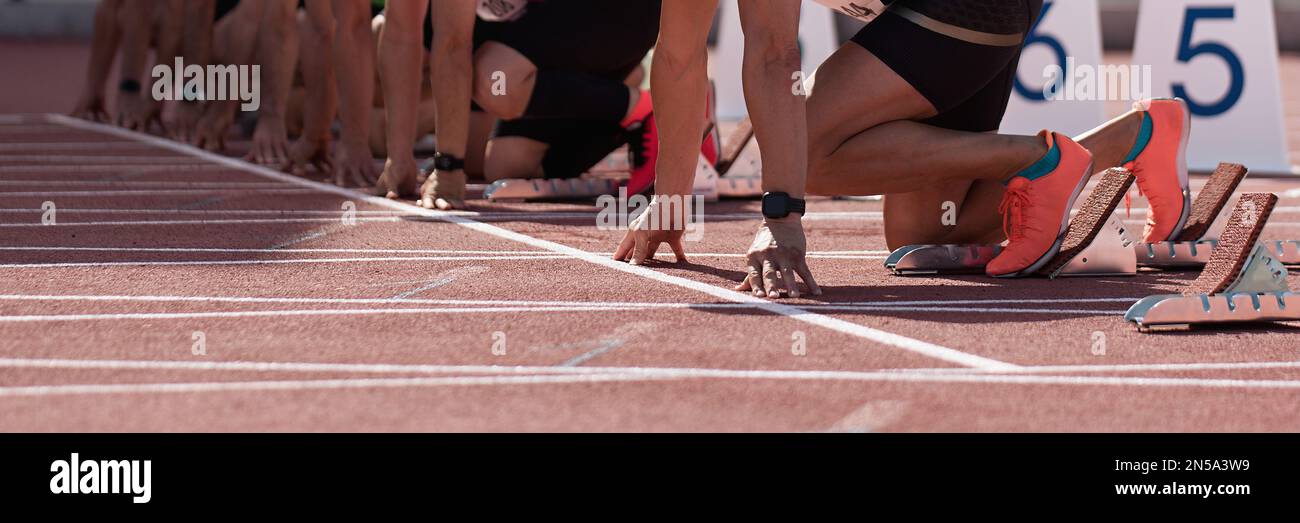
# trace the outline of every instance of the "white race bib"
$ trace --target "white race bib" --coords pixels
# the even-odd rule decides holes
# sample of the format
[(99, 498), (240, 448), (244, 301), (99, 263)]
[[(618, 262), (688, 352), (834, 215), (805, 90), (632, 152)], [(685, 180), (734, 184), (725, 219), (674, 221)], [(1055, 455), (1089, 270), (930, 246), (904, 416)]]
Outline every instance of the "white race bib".
[(527, 6), (528, 0), (480, 0), (477, 10), (478, 17), (486, 21), (493, 22), (507, 22), (516, 20), (522, 16), (526, 10)]
[(860, 20), (868, 24), (884, 12), (894, 0), (815, 0), (816, 2), (832, 9), (842, 14)]

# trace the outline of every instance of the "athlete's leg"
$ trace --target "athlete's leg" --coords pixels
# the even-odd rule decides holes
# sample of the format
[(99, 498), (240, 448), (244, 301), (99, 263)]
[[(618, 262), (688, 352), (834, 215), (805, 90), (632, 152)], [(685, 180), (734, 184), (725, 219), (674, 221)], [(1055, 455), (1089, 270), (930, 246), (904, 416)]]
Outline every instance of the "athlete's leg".
[(659, 138), (656, 183), (656, 193), (668, 195), (690, 195), (705, 124), (705, 94), (708, 88), (706, 40), (713, 16), (716, 10), (717, 0), (664, 0), (662, 7), (659, 38), (651, 69), (651, 80), (656, 106), (656, 116)]
[[(476, 3), (463, 0), (431, 0), (433, 31), (431, 70), (431, 79), (436, 110), (435, 123), (439, 153), (465, 159), (468, 144), (470, 103), (471, 99), (473, 37)], [(421, 206), (446, 210), (464, 207), (466, 176), (463, 166), (448, 170), (438, 170), (431, 174), (422, 189)]]
[(117, 108), (114, 123), (129, 129), (145, 131), (160, 115), (160, 105), (152, 99), (147, 89), (149, 75), (147, 69), (150, 44), (154, 34), (153, 13), (155, 6), (154, 0), (125, 0), (118, 12), (118, 23), (122, 30), (120, 71), (121, 85), (117, 93)]
[[(208, 65), (211, 60), (212, 47), (214, 43), (214, 28), (217, 5), (217, 0), (194, 0), (182, 2), (182, 19), (181, 28), (182, 34), (180, 54), (186, 64)], [(171, 138), (184, 143), (201, 146), (198, 131), (205, 107), (201, 103), (183, 100), (175, 106), (173, 122), (169, 126)], [(179, 93), (176, 98), (181, 99)]]
[(122, 32), (116, 18), (124, 0), (105, 0), (97, 6), (94, 21), (94, 27), (91, 51), (82, 92), (71, 113), (73, 117), (83, 118), (99, 122), (109, 122), (110, 118), (105, 103), (106, 84), (116, 55)]
[(288, 157), (288, 139), (285, 120), (299, 49), (299, 37), (295, 20), (296, 0), (267, 0), (264, 5), (255, 47), (255, 61), (262, 66), (262, 97), (251, 149), (245, 159), (263, 164), (282, 165)]
[(544, 142), (521, 136), (499, 136), (488, 141), (484, 175), (488, 182), (512, 178), (543, 178), (542, 162), (550, 146)]
[(384, 138), (387, 154), (384, 170), (377, 183), (376, 193), (391, 198), (416, 197), (418, 169), (413, 153), (416, 128), (416, 108), (419, 103), (423, 50), (421, 46), (422, 21), (430, 4), (424, 0), (395, 0), (387, 3), (379, 43), (379, 64), (384, 104)]
[(334, 69), (331, 54), (335, 36), (335, 19), (329, 2), (306, 2), (305, 16), (300, 15), (299, 25), (302, 45), (300, 64), (305, 95), (302, 100), (301, 120), (302, 132), (288, 152), (289, 158), (283, 168), (301, 174), (310, 165), (323, 172), (331, 172), (329, 147), (332, 136), (330, 128), (337, 109), (337, 95)]
[(334, 156), (335, 184), (347, 186), (371, 186), (377, 177), (369, 142), (369, 116), (373, 101), (375, 88), (375, 48), (371, 26), (371, 6), (368, 0), (330, 0), (336, 23), (333, 57), (335, 71), (347, 71), (347, 74), (336, 74), (339, 102), (340, 140)]

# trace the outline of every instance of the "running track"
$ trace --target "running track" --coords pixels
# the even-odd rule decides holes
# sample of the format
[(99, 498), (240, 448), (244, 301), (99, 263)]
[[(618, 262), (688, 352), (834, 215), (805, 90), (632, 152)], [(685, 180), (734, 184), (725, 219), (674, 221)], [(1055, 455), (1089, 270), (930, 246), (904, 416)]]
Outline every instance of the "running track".
[[(997, 281), (981, 277), (901, 278), (886, 274), (878, 202), (814, 201), (808, 222), (813, 269), (828, 293), (820, 299), (770, 303), (727, 290), (742, 273), (742, 253), (756, 226), (752, 201), (709, 205), (704, 239), (688, 246), (693, 264), (633, 267), (607, 259), (620, 233), (595, 229), (594, 207), (580, 204), (476, 204), (469, 213), (437, 213), (289, 176), (152, 138), (60, 117), (0, 116), (0, 418), (8, 431), (982, 431), (1300, 430), (1293, 408), (1300, 396), (1300, 325), (1159, 335), (1140, 335), (1119, 316), (1135, 298), (1174, 290), (1193, 273), (1145, 273), (1133, 278)], [(1246, 190), (1288, 191), (1265, 236), (1300, 239), (1300, 182), (1248, 180)], [(42, 225), (43, 203), (54, 202), (55, 224)], [(1098, 332), (1107, 341), (1104, 355), (1093, 354)], [(1131, 219), (1142, 219), (1140, 200)]]

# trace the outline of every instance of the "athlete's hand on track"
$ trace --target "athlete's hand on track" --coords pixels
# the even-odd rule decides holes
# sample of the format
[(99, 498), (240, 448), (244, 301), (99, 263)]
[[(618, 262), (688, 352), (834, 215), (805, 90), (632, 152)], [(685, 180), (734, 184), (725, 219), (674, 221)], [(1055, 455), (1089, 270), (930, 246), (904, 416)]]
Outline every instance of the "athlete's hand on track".
[(350, 145), (341, 142), (335, 149), (333, 163), (334, 184), (343, 187), (371, 187), (375, 185), (378, 175), (368, 144)]
[(395, 199), (417, 196), (419, 169), (413, 157), (402, 156), (404, 157), (389, 157), (386, 161), (384, 168), (375, 185), (374, 190), (375, 195)]
[(629, 223), (628, 230), (614, 255), (614, 259), (620, 261), (629, 261), (634, 265), (640, 265), (649, 260), (653, 260), (661, 244), (667, 243), (674, 253), (677, 263), (686, 263), (687, 259), (683, 245), (685, 233), (685, 210), (656, 197), (639, 216)]
[(197, 138), (199, 125), (204, 115), (204, 106), (201, 102), (189, 101), (183, 101), (176, 105), (170, 130), (170, 137), (176, 141), (188, 144), (192, 144)]
[(462, 171), (453, 171), (449, 172), (435, 171), (425, 181), (421, 191), (420, 207), (442, 210), (450, 210), (463, 209), (465, 205), (464, 201), (467, 182), (466, 174)]
[(123, 92), (119, 94), (117, 106), (117, 115), (114, 124), (127, 129), (142, 132), (148, 132), (152, 125), (156, 123), (160, 129), (163, 128), (161, 117), (161, 105), (153, 100), (144, 98), (138, 94), (131, 94)]
[(89, 95), (84, 95), (77, 103), (71, 113), (71, 116), (100, 123), (107, 123), (111, 122), (111, 118), (105, 107), (105, 103), (102, 97), (93, 94)]
[(199, 121), (189, 143), (194, 146), (210, 151), (217, 152), (224, 149), (224, 138), (234, 119), (233, 112), (230, 107), (220, 103), (213, 103), (207, 107)]
[(258, 121), (256, 128), (253, 134), (253, 141), (251, 149), (244, 159), (256, 163), (264, 165), (282, 165), (289, 157), (288, 151), (289, 147), (286, 128), (282, 119), (273, 117), (260, 117)]
[(736, 287), (736, 291), (751, 291), (757, 297), (780, 298), (783, 292), (792, 298), (798, 298), (800, 294), (795, 274), (805, 282), (811, 295), (821, 295), (822, 293), (806, 263), (806, 240), (800, 217), (793, 216), (779, 220), (767, 219), (761, 226), (747, 254), (748, 274), (744, 282)]
[(330, 173), (333, 169), (329, 152), (329, 141), (307, 139), (300, 136), (289, 149), (287, 160), (280, 165), (280, 170), (298, 176), (305, 176), (308, 167), (315, 167), (317, 171), (324, 173)]

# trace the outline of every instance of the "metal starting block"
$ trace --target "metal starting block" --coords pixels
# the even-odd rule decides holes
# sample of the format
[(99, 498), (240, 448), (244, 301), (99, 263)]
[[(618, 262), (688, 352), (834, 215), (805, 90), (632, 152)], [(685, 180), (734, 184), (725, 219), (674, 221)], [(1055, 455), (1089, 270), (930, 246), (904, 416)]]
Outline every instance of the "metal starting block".
[(1151, 296), (1138, 301), (1126, 312), (1125, 319), (1136, 324), (1141, 332), (1188, 327), (1200, 324), (1246, 323), (1255, 322), (1300, 321), (1300, 295), (1292, 292), (1288, 284), (1286, 267), (1274, 257), (1272, 250), (1256, 242), (1277, 200), (1275, 194), (1244, 194), (1230, 220), (1220, 243), (1209, 258), (1200, 277), (1185, 288), (1181, 294)]
[(597, 198), (603, 195), (617, 195), (620, 187), (618, 180), (603, 178), (574, 178), (572, 179), (508, 179), (498, 180), (485, 189), (484, 198), (495, 201), (536, 201), (559, 200), (587, 200)]
[[(1185, 270), (1203, 267), (1209, 260), (1212, 252), (1219, 243), (1217, 239), (1204, 238), (1221, 215), (1232, 195), (1248, 173), (1248, 169), (1241, 164), (1220, 163), (1211, 177), (1197, 195), (1190, 212), (1188, 221), (1182, 233), (1173, 241), (1150, 243), (1141, 242), (1133, 244), (1139, 266), (1169, 270)], [(1300, 240), (1268, 240), (1260, 243), (1270, 251), (1274, 259), (1286, 265), (1300, 265)]]
[[(1039, 274), (1054, 278), (1065, 276), (1130, 276), (1136, 274), (1137, 264), (1124, 222), (1115, 214), (1115, 210), (1134, 180), (1132, 172), (1117, 168), (1106, 171), (1062, 236), (1060, 252), (1043, 266)], [(902, 247), (889, 255), (884, 266), (897, 275), (974, 274), (983, 273), (988, 262), (1001, 253), (1002, 245), (978, 244), (949, 244), (945, 245), (915, 245)]]

